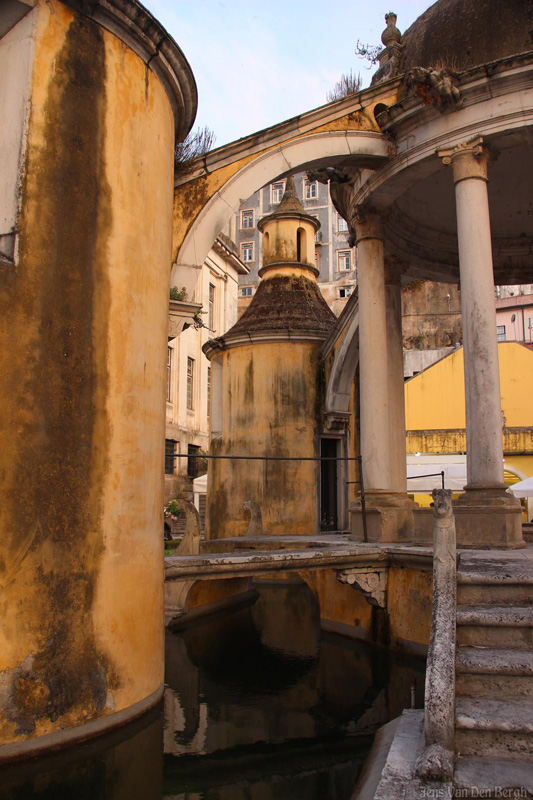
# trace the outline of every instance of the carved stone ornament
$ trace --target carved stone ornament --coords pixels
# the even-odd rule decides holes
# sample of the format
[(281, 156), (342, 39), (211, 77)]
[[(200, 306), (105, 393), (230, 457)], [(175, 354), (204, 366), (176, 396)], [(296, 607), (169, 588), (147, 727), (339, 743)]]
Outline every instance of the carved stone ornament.
[(388, 573), (386, 569), (354, 568), (337, 572), (337, 577), (340, 582), (359, 588), (366, 598), (369, 604), (382, 608), (386, 608), (386, 597)]
[(437, 70), (420, 67), (414, 67), (405, 74), (405, 86), (408, 94), (413, 93), (419, 96), (425, 105), (432, 105), (442, 112), (462, 106), (462, 98), (457, 83), (457, 79), (453, 71), (446, 69)]
[(355, 191), (355, 185), (360, 175), (360, 169), (339, 168), (330, 167), (306, 173), (309, 180), (316, 180), (327, 185), (329, 181), (330, 194), (334, 207), (338, 212), (348, 223), (350, 232), (353, 236), (355, 232), (351, 225), (351, 219), (353, 215)]
[(336, 431), (344, 433), (348, 430), (349, 423), (352, 413), (350, 412), (335, 410), (326, 411), (324, 415), (325, 417), (326, 429), (329, 431)]
[(441, 158), (444, 165), (451, 165), (453, 169), (454, 182), (457, 183), (462, 180), (469, 179), (477, 179), (488, 180), (488, 159), (489, 155), (482, 136), (477, 136), (472, 139), (458, 144), (453, 147), (438, 150), (438, 156)]

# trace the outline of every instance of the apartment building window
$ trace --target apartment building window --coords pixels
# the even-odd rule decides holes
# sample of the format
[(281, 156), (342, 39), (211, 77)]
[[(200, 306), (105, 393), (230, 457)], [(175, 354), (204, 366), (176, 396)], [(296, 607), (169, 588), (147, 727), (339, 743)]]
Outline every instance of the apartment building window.
[(211, 283), (209, 284), (208, 305), (208, 329), (211, 331), (215, 331), (215, 286)]
[(314, 263), (316, 269), (319, 270), (320, 270), (320, 256), (319, 252), (315, 250)]
[(506, 341), (506, 326), (504, 325), (500, 325), (502, 326), (497, 326), (497, 340), (500, 341)]
[(352, 293), (352, 287), (340, 287), (339, 290), (339, 297), (341, 298), (345, 298), (349, 297)]
[(174, 474), (174, 467), (175, 441), (166, 439), (165, 440), (165, 474)]
[(252, 262), (254, 259), (254, 242), (246, 242), (241, 244), (241, 260), (246, 263), (247, 262)]
[(195, 362), (193, 358), (187, 357), (187, 410), (194, 410), (194, 394)]
[(208, 419), (211, 415), (211, 369), (209, 366), (207, 369), (207, 413)]
[(285, 181), (279, 181), (271, 184), (271, 204), (276, 204), (280, 202), (283, 196), (285, 188)]
[(251, 297), (253, 293), (253, 287), (251, 286), (244, 286), (242, 287), (241, 288), (241, 297)]
[(337, 252), (337, 267), (338, 271), (350, 271), (352, 267), (352, 255), (350, 250), (342, 250)]
[(171, 347), (167, 347), (167, 394), (166, 398), (167, 402), (171, 402), (171, 390), (172, 368), (172, 363), (173, 351)]
[(337, 228), (338, 232), (347, 232), (348, 230), (348, 224), (346, 220), (339, 214), (337, 212)]
[(254, 229), (254, 209), (251, 210), (245, 210), (241, 211), (241, 223), (240, 225), (241, 229)]
[(317, 199), (318, 197), (318, 185), (317, 181), (304, 180), (304, 197), (306, 200)]

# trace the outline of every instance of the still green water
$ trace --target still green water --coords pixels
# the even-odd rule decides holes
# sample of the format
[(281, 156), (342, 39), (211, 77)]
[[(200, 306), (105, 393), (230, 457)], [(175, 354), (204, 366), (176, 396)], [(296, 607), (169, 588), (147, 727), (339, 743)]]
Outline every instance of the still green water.
[(200, 622), (182, 632), (166, 634), (166, 687), (163, 705), (144, 718), (115, 734), (51, 758), (25, 762), (0, 771), (0, 799), (5, 800), (279, 800), (350, 800), (376, 729), (411, 705), (413, 692), (416, 706), (422, 706), (424, 660), (396, 654), (320, 630), (318, 609), (311, 593), (304, 584), (257, 584), (258, 598), (253, 605)]

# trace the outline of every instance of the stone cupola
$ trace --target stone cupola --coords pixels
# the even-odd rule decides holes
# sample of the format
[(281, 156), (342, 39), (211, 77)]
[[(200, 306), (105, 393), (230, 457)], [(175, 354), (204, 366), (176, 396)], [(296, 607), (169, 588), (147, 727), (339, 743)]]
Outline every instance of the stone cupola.
[(207, 354), (215, 341), (228, 347), (235, 338), (238, 342), (242, 336), (267, 335), (293, 341), (295, 333), (315, 339), (325, 339), (335, 323), (335, 317), (321, 293), (317, 281), (319, 270), (314, 266), (315, 234), (320, 226), (319, 220), (305, 212), (296, 192), (294, 181), (291, 175), (287, 180), (285, 192), (277, 210), (259, 221), (258, 228), (263, 234), (263, 265), (259, 271), (261, 281), (251, 303), (236, 324), (222, 337), (207, 343), (204, 350)]
[(260, 277), (264, 279), (279, 275), (300, 274), (305, 271), (306, 277), (316, 279), (318, 272), (314, 262), (315, 250), (315, 235), (321, 226), (319, 220), (306, 213), (297, 195), (293, 177), (288, 176), (284, 194), (277, 211), (262, 218), (258, 223), (258, 227), (263, 236), (263, 265), (259, 272)]

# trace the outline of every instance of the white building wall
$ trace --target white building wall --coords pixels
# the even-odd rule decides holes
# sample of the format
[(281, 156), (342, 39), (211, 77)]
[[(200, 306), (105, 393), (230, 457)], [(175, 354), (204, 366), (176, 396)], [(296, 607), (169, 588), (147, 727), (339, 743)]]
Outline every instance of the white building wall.
[[(166, 407), (166, 441), (173, 441), (176, 453), (186, 457), (190, 444), (207, 452), (209, 446), (210, 418), (208, 414), (208, 372), (210, 365), (201, 348), (209, 339), (222, 335), (237, 321), (238, 273), (234, 260), (223, 255), (220, 248), (212, 248), (201, 269), (201, 274), (193, 297), (187, 297), (187, 301), (202, 304), (202, 310), (199, 315), (203, 326), (190, 327), (168, 343), (171, 352), (170, 397)], [(165, 474), (166, 500), (176, 496), (190, 483), (188, 472), (188, 457), (174, 458), (174, 475)], [(192, 409), (188, 408), (187, 397), (188, 378), (187, 373), (188, 359), (193, 359), (194, 365), (192, 392)], [(209, 326), (209, 308), (210, 286), (214, 287), (214, 305), (212, 317), (212, 330)]]

